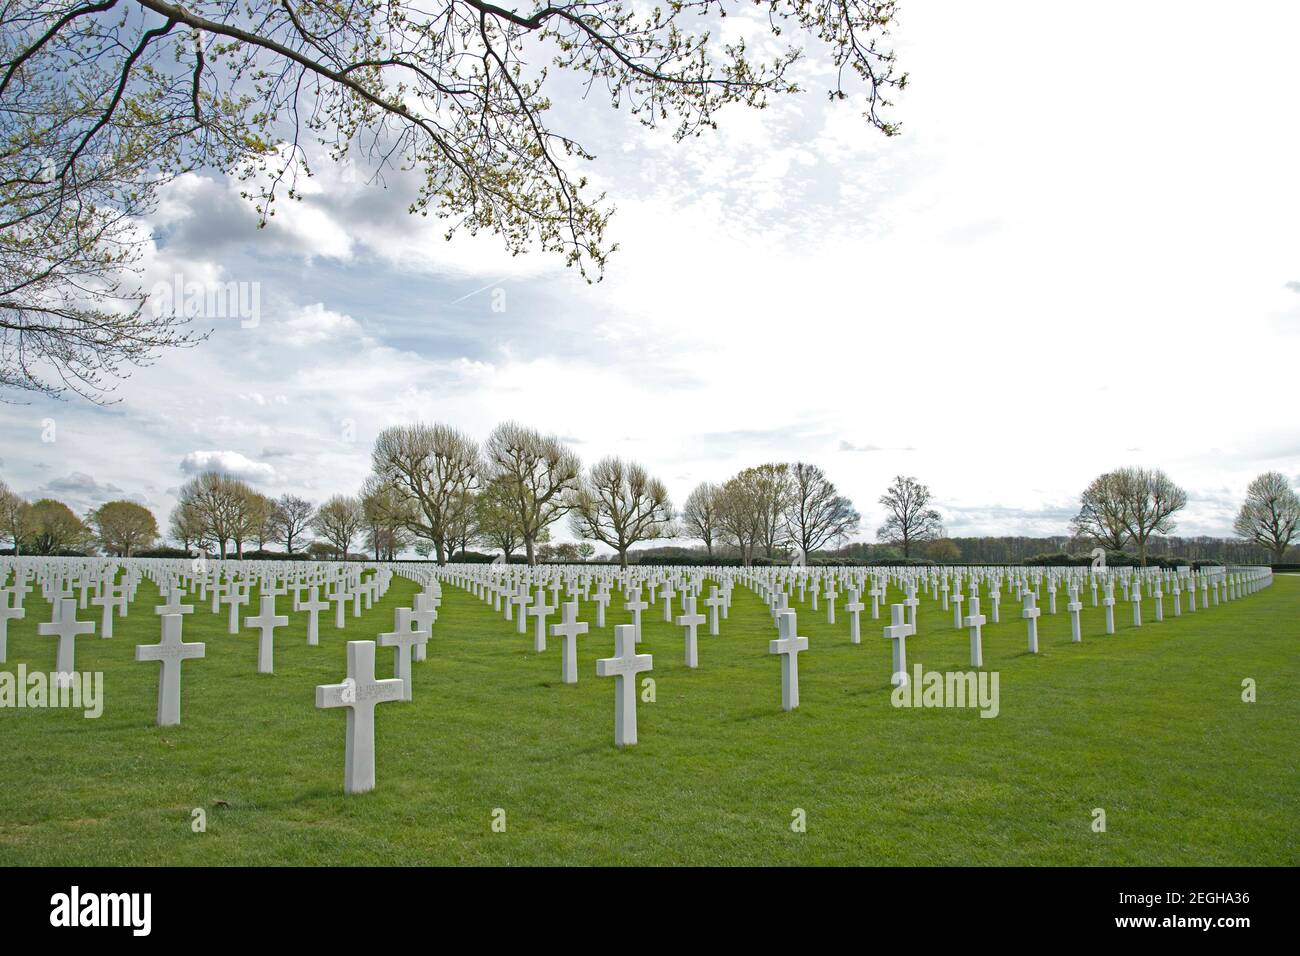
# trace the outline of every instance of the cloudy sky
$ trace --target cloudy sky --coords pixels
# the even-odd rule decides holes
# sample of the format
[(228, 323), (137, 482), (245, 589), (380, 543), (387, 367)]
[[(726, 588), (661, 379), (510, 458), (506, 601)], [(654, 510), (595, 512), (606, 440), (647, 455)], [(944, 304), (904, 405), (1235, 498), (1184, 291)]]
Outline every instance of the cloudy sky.
[[(893, 474), (913, 474), (931, 485), (952, 534), (1062, 534), (1080, 489), (1098, 472), (1128, 463), (1163, 468), (1190, 491), (1179, 533), (1225, 535), (1249, 478), (1271, 468), (1300, 479), (1295, 397), (1300, 316), (1300, 124), (1295, 123), (1300, 6), (1140, 3), (1116, 13), (1081, 4), (904, 2), (893, 41), (911, 82), (892, 113), (904, 134), (888, 140), (862, 123), (859, 103), (827, 104), (825, 65), (809, 62), (801, 76), (809, 91), (762, 112), (725, 112), (718, 131), (684, 145), (642, 128), (598, 99), (558, 105), (552, 120), (598, 155), (586, 171), (617, 207), (607, 279), (591, 287), (551, 256), (507, 257), (492, 238), (443, 241), (439, 223), (405, 215), (410, 193), (399, 178), (381, 188), (350, 172), (320, 167), (303, 203), (285, 203), (264, 231), (232, 182), (192, 175), (172, 185), (151, 223), (148, 281), (238, 282), (258, 298), (258, 322), (214, 319), (209, 341), (135, 373), (105, 409), (75, 399), (0, 406), (0, 477), (28, 496), (57, 496), (80, 510), (116, 496), (144, 501), (165, 521), (180, 482), (203, 468), (221, 466), (271, 495), (353, 493), (367, 473), (370, 444), (384, 426), (417, 420), (449, 422), (480, 438), (507, 417), (565, 437), (588, 463), (610, 453), (637, 458), (663, 478), (679, 503), (694, 485), (769, 459), (819, 463), (862, 510), (865, 541), (883, 517), (876, 501)], [(754, 24), (733, 16), (727, 29), (744, 34)]]

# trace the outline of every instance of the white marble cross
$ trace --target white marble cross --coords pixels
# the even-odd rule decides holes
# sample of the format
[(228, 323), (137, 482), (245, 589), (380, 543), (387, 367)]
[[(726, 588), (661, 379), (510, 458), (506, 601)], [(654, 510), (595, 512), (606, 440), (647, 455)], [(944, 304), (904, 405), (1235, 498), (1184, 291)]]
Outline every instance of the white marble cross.
[(409, 608), (398, 608), (395, 612), (395, 626), (393, 632), (380, 634), (378, 640), (380, 646), (390, 647), (394, 648), (394, 677), (402, 681), (403, 689), (401, 700), (412, 701), (412, 648), (430, 639), (430, 632), (422, 630), (417, 626), (413, 627), (413, 611)]
[(711, 587), (710, 596), (702, 601), (709, 609), (709, 632), (711, 636), (718, 636), (719, 632), (719, 609), (725, 602), (725, 598), (720, 596), (716, 585)]
[(605, 619), (607, 607), (611, 597), (610, 592), (602, 588), (598, 591), (593, 599), (597, 606), (597, 616), (596, 627), (603, 629), (605, 626)]
[(905, 638), (915, 633), (914, 627), (906, 621), (906, 604), (893, 604), (891, 608), (891, 625), (884, 627), (883, 636), (893, 642), (893, 670), (891, 680), (891, 686), (905, 686), (908, 682), (906, 667), (906, 653)]
[(1036, 594), (1032, 591), (1028, 590), (1023, 593), (1023, 604), (1021, 616), (1027, 620), (1028, 634), (1028, 647), (1030, 653), (1039, 653), (1038, 643), (1037, 619), (1041, 616), (1041, 609), (1036, 606)]
[(915, 586), (909, 588), (906, 599), (902, 603), (907, 609), (907, 622), (914, 635), (918, 626), (917, 617), (919, 602)]
[(375, 787), (374, 708), (378, 703), (401, 700), (404, 683), (399, 679), (375, 680), (376, 643), (372, 641), (349, 641), (347, 649), (347, 677), (342, 684), (316, 686), (316, 707), (321, 709), (347, 707), (344, 792), (348, 794), (367, 792)]
[(13, 585), (9, 589), (14, 595), (13, 607), (23, 608), (26, 594), (30, 593), (33, 589), (31, 585), (27, 584), (23, 574), (15, 572), (15, 580)]
[(665, 623), (672, 623), (672, 613), (673, 599), (676, 595), (676, 592), (671, 581), (665, 581), (663, 585), (662, 596), (664, 603), (664, 619)]
[(260, 629), (257, 672), (267, 674), (273, 673), (274, 653), (273, 637), (275, 628), (285, 626), (290, 622), (287, 615), (275, 615), (275, 597), (269, 595), (260, 597), (260, 612), (258, 616), (246, 617), (244, 621), (245, 626)]
[(214, 580), (211, 586), (211, 599), (212, 597), (211, 612), (215, 614), (219, 613), (221, 603), (223, 596), (231, 590), (231, 583)]
[(705, 616), (696, 612), (696, 600), (693, 596), (686, 599), (686, 612), (682, 615), (677, 617), (676, 624), (686, 629), (685, 640), (685, 666), (689, 668), (696, 668), (698, 664), (698, 652), (697, 627), (706, 621)]
[(1069, 590), (1069, 601), (1067, 605), (1067, 610), (1071, 616), (1072, 642), (1077, 643), (1082, 642), (1080, 615), (1083, 606), (1080, 600), (1077, 587), (1071, 586)]
[(524, 634), (527, 630), (527, 609), (532, 600), (531, 590), (528, 584), (523, 584), (512, 599), (517, 615), (517, 633)]
[(574, 600), (561, 606), (561, 623), (551, 625), (551, 635), (562, 639), (562, 682), (568, 684), (576, 684), (578, 680), (576, 653), (577, 637), (588, 632), (589, 624), (577, 620), (578, 602)]
[(832, 581), (827, 579), (824, 595), (827, 603), (827, 624), (835, 624), (835, 603), (838, 596), (838, 591), (836, 590)]
[(639, 587), (635, 590), (633, 599), (624, 602), (624, 608), (632, 613), (633, 617), (633, 623), (632, 625), (635, 629), (636, 639), (638, 643), (641, 641), (641, 613), (649, 606), (646, 601), (642, 600), (640, 588)]
[(860, 599), (859, 592), (856, 588), (849, 590), (845, 610), (850, 614), (850, 641), (854, 644), (860, 644), (860, 613), (865, 609), (865, 605)]
[(808, 650), (808, 638), (797, 635), (797, 613), (792, 610), (783, 610), (778, 616), (779, 639), (769, 641), (769, 653), (781, 655), (782, 697), (782, 710), (789, 711), (799, 707), (798, 653)]
[(7, 658), (7, 627), (10, 619), (25, 619), (25, 609), (21, 606), (9, 606), (9, 596), (13, 591), (6, 589), (0, 591), (0, 663), (5, 663)]
[(555, 606), (548, 605), (545, 600), (544, 591), (541, 591), (536, 603), (528, 609), (528, 614), (536, 618), (534, 638), (534, 651), (540, 654), (546, 650), (546, 618), (556, 610)]
[(124, 591), (111, 583), (105, 583), (104, 592), (101, 596), (91, 599), (91, 602), (102, 608), (102, 614), (100, 632), (100, 638), (111, 638), (113, 634), (113, 610), (120, 608), (124, 609), (126, 605), (126, 597)]
[(177, 587), (170, 590), (166, 595), (167, 599), (166, 603), (155, 607), (155, 614), (160, 615), (182, 615), (194, 612), (194, 606), (183, 602), (184, 592)]
[(345, 584), (339, 581), (335, 586), (335, 590), (327, 595), (327, 599), (335, 604), (335, 629), (344, 629), (346, 625), (346, 606), (351, 596)]
[(249, 594), (232, 582), (230, 590), (221, 597), (221, 601), (229, 606), (228, 633), (232, 635), (238, 634), (239, 629), (239, 610), (241, 606), (249, 602)]
[(1107, 582), (1105, 593), (1102, 603), (1105, 608), (1106, 622), (1106, 634), (1115, 634), (1115, 625), (1114, 610), (1116, 602), (1114, 595), (1114, 587), (1113, 583)]
[(963, 619), (964, 626), (969, 627), (971, 667), (983, 667), (982, 648), (982, 627), (987, 621), (986, 616), (980, 613), (980, 597), (972, 595), (969, 600), (969, 613)]
[(56, 637), (58, 641), (56, 657), (56, 673), (62, 678), (69, 678), (75, 671), (75, 640), (77, 636), (94, 633), (95, 627), (94, 622), (80, 622), (76, 620), (77, 600), (71, 597), (62, 597), (59, 604), (60, 609), (58, 621), (38, 624), (38, 635)]
[(320, 599), (318, 585), (313, 585), (309, 587), (307, 600), (298, 602), (296, 609), (300, 611), (306, 611), (308, 615), (307, 628), (307, 642), (309, 646), (319, 646), (319, 612), (329, 610), (329, 602)]
[(1142, 626), (1141, 606), (1142, 600), (1142, 590), (1140, 585), (1136, 584), (1131, 590), (1131, 601), (1133, 613), (1133, 622), (1134, 626)]
[[(430, 640), (432, 636), (432, 624), (436, 622), (438, 615), (437, 605), (442, 603), (432, 595), (425, 593), (415, 595), (415, 605), (411, 618), (418, 630), (428, 633)], [(428, 640), (417, 643), (414, 649), (414, 659), (419, 662), (427, 659)]]
[(617, 625), (615, 629), (615, 655), (611, 658), (597, 660), (597, 675), (601, 677), (615, 676), (615, 744), (619, 747), (637, 744), (636, 695), (636, 674), (652, 670), (652, 655), (635, 653), (637, 631), (635, 625)]
[(188, 659), (205, 658), (205, 643), (186, 643), (182, 641), (182, 623), (184, 619), (180, 614), (163, 614), (162, 618), (160, 643), (156, 644), (135, 646), (135, 661), (155, 661), (161, 663), (157, 703), (156, 720), (157, 726), (174, 726), (181, 724), (180, 707), (180, 697), (182, 662)]

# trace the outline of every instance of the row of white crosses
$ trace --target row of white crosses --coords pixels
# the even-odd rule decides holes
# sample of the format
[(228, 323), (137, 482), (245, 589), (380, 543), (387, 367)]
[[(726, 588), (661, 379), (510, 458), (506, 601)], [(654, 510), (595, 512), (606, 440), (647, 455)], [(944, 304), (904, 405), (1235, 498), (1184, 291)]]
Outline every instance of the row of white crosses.
[[(707, 618), (696, 609), (705, 578), (697, 568), (650, 572), (502, 570), (468, 566), (414, 572), (398, 569), (425, 586), (412, 608), (397, 609), (394, 631), (380, 636), (378, 644), (395, 649), (394, 679), (374, 678), (375, 641), (348, 642), (348, 676), (342, 684), (318, 686), (316, 706), (348, 708), (344, 792), (363, 792), (374, 787), (374, 706), (380, 702), (412, 699), (411, 664), (423, 657), (436, 607), (439, 579), (445, 577), (518, 616), (520, 634), (525, 632), (526, 614), (535, 618), (534, 649), (545, 651), (546, 618), (560, 607), (561, 619), (549, 632), (562, 641), (561, 670), (564, 683), (577, 682), (576, 641), (589, 627), (577, 620), (579, 596), (587, 600), (594, 586), (601, 628), (612, 588), (624, 589), (624, 607), (633, 613), (633, 623), (615, 628), (615, 656), (597, 661), (597, 676), (615, 676), (615, 745), (636, 744), (636, 675), (652, 669), (652, 656), (636, 653), (642, 613), (654, 604), (657, 590), (667, 619), (684, 628), (685, 665), (698, 667), (698, 628)], [(905, 589), (906, 600), (891, 606), (891, 622), (883, 636), (893, 642), (893, 682), (906, 682), (906, 638), (916, 634), (917, 595), (929, 586), (947, 610), (951, 595), (955, 625), (970, 628), (972, 665), (983, 666), (979, 583), (988, 584), (995, 615), (1003, 578), (1020, 589), (1031, 649), (1037, 652), (1037, 591), (1047, 578), (1052, 614), (1059, 582), (1069, 585), (1074, 640), (1078, 641), (1079, 587), (1087, 581), (1096, 593), (1099, 577), (1107, 593), (1108, 630), (1113, 631), (1113, 592), (1117, 581), (1131, 597), (1137, 624), (1144, 586), (1154, 597), (1160, 619), (1164, 583), (1178, 596), (1185, 576), (1148, 571), (1097, 574), (1093, 569), (961, 569), (954, 572), (843, 569), (810, 577), (780, 569), (725, 570), (705, 601), (711, 635), (718, 633), (718, 618), (727, 616), (733, 586), (739, 581), (759, 594), (769, 606), (780, 635), (768, 645), (770, 653), (781, 656), (782, 708), (791, 711), (799, 706), (798, 654), (808, 649), (808, 639), (797, 634), (797, 615), (787, 604), (795, 586), (816, 608), (819, 593), (825, 596), (828, 623), (834, 623), (838, 584), (847, 585), (851, 643), (860, 643), (861, 590), (871, 594), (874, 618), (890, 583)], [(160, 662), (158, 723), (165, 726), (180, 722), (180, 662), (204, 656), (204, 646), (181, 641), (181, 616), (194, 610), (181, 601), (180, 581), (213, 592), (214, 612), (219, 599), (230, 606), (233, 623), (257, 572), (262, 595), (260, 612), (243, 623), (260, 630), (258, 671), (273, 671), (273, 633), (289, 619), (274, 612), (276, 596), (294, 591), (294, 610), (309, 613), (309, 644), (318, 644), (317, 614), (328, 607), (316, 589), (330, 585), (340, 627), (348, 599), (357, 614), (385, 592), (392, 571), (384, 569), (364, 583), (359, 569), (292, 568), (248, 573), (217, 568), (129, 568), (118, 591), (116, 566), (95, 576), (88, 568), (35, 575), (43, 591), (52, 600), (54, 620), (40, 626), (40, 634), (59, 638), (58, 670), (71, 673), (76, 636), (94, 632), (94, 622), (77, 622), (74, 588), (95, 592), (106, 617), (124, 609), (143, 575), (157, 581), (168, 602), (156, 609), (162, 620), (162, 641), (137, 647), (136, 660)], [(1230, 600), (1272, 583), (1269, 570), (1248, 568), (1186, 575), (1193, 602), (1196, 584)], [(0, 589), (0, 628), (23, 615), (22, 596), (30, 591), (31, 569), (17, 568), (13, 588)], [(968, 615), (961, 614), (963, 580), (971, 591)], [(680, 596), (683, 613), (673, 618), (673, 600)], [(0, 585), (9, 579), (9, 569), (0, 563)], [(4, 630), (0, 630), (0, 662), (4, 652)], [(562, 587), (572, 599), (560, 604)]]
[[(615, 656), (597, 660), (597, 676), (615, 676), (615, 743), (618, 748), (636, 743), (635, 675), (653, 668), (652, 656), (635, 652), (641, 639), (642, 615), (662, 601), (664, 619), (683, 628), (684, 662), (689, 669), (699, 667), (699, 627), (708, 622), (712, 636), (719, 633), (719, 618), (725, 618), (729, 610), (732, 582), (711, 586), (708, 597), (700, 598), (706, 579), (699, 569), (677, 569), (671, 572), (612, 571), (589, 571), (557, 573), (547, 567), (522, 569), (496, 566), (460, 566), (440, 570), (447, 580), (491, 604), (508, 620), (515, 620), (517, 633), (527, 634), (527, 618), (533, 618), (533, 645), (536, 653), (546, 652), (548, 636), (561, 640), (561, 680), (566, 684), (578, 683), (577, 639), (589, 631), (589, 624), (578, 620), (581, 599), (591, 600), (597, 607), (597, 629), (603, 629), (612, 593), (623, 591), (623, 608), (633, 616), (632, 623), (615, 627)], [(560, 622), (547, 626), (548, 618), (559, 609)], [(681, 614), (674, 615), (675, 601), (681, 601)], [(564, 589), (571, 600), (561, 601), (560, 590)], [(710, 613), (700, 613), (700, 600)]]
[[(979, 583), (989, 581), (995, 616), (1004, 572), (1011, 586), (1022, 588), (1022, 616), (1028, 625), (1030, 650), (1037, 652), (1037, 592), (1047, 575), (1051, 612), (1055, 613), (1057, 583), (1072, 576), (1097, 577), (1092, 570), (1064, 569), (1004, 569), (993, 574), (982, 568), (974, 573), (961, 569), (953, 572), (956, 588), (949, 584), (950, 576), (888, 572), (875, 575), (870, 587), (875, 617), (891, 576), (908, 592), (905, 601), (891, 609), (893, 618), (884, 635), (894, 642), (894, 681), (905, 681), (905, 637), (916, 634), (917, 593), (928, 584), (947, 606), (951, 593), (955, 626), (970, 628), (972, 661), (982, 667), (981, 629), (988, 619), (980, 612)], [(615, 654), (597, 673), (630, 673), (629, 666), (649, 666), (649, 655), (635, 655), (635, 644), (640, 638), (640, 614), (649, 608), (657, 585), (665, 602), (665, 617), (670, 619), (675, 577), (660, 571), (654, 577), (600, 575), (543, 573), (534, 576), (534, 571), (492, 572), (496, 583), (485, 588), (482, 573), (471, 569), (460, 572), (471, 589), (495, 591), (498, 606), (504, 594), (506, 615), (517, 609), (520, 633), (525, 633), (525, 613), (535, 618), (535, 650), (545, 651), (545, 619), (557, 608), (543, 594), (549, 586), (556, 604), (562, 579), (572, 593), (580, 586), (585, 597), (594, 582), (601, 627), (611, 585), (621, 585), (627, 591), (624, 605), (634, 618)], [(814, 608), (820, 591), (826, 598), (828, 623), (834, 623), (836, 583), (841, 577), (865, 584), (863, 572), (850, 570), (835, 576), (795, 577), (799, 572), (726, 572), (728, 589), (734, 575), (761, 594), (768, 602), (781, 636), (771, 643), (770, 652), (782, 655), (782, 708), (798, 707), (798, 653), (807, 649), (807, 639), (797, 635), (797, 617), (787, 606), (788, 589), (796, 583), (803, 597), (811, 582)], [(585, 624), (577, 621), (577, 600), (564, 604), (560, 624), (551, 626), (551, 635), (563, 639), (562, 676), (566, 683), (576, 682), (576, 638), (588, 630)], [(688, 667), (698, 666), (697, 627), (702, 622), (689, 589), (683, 600), (685, 613), (674, 620), (686, 629), (685, 654)], [(626, 700), (631, 688), (621, 685), (617, 692), (622, 724), (616, 723), (616, 744), (625, 745), (629, 735), (618, 727), (634, 726), (634, 700)], [(1125, 570), (1119, 578), (1140, 603), (1143, 583), (1160, 595), (1161, 584), (1150, 575)], [(866, 608), (852, 587), (846, 609), (850, 615), (850, 640), (860, 642), (858, 614)], [(1266, 571), (1248, 569), (1230, 577), (1239, 584), (1247, 579), (1263, 587)], [(961, 579), (968, 572), (969, 614), (961, 615)], [(1078, 641), (1077, 614), (1080, 606), (1075, 585), (1068, 608), (1075, 616), (1075, 637)], [(723, 604), (715, 590), (709, 601), (714, 616)], [(651, 588), (650, 601), (643, 600), (642, 585)], [(1107, 588), (1114, 587), (1114, 576), (1106, 575)], [(711, 632), (716, 633), (716, 617), (711, 618)], [(633, 707), (630, 722), (625, 711)]]
[[(1113, 611), (1115, 585), (1122, 586), (1132, 604), (1134, 624), (1142, 625), (1141, 605), (1144, 588), (1155, 600), (1155, 620), (1163, 621), (1163, 591), (1167, 585), (1175, 599), (1174, 614), (1181, 615), (1181, 595), (1185, 590), (1193, 600), (1197, 584), (1217, 605), (1219, 592), (1229, 599), (1270, 585), (1272, 578), (1268, 568), (1207, 569), (1199, 572), (1191, 570), (1068, 568), (960, 568), (937, 574), (931, 568), (871, 572), (886, 581), (873, 583), (872, 590), (888, 582), (906, 590), (906, 600), (891, 608), (892, 623), (883, 630), (885, 638), (893, 641), (893, 684), (906, 683), (906, 638), (917, 634), (918, 589), (928, 588), (945, 610), (952, 610), (954, 627), (969, 630), (972, 666), (983, 666), (982, 628), (990, 620), (982, 611), (979, 593), (981, 582), (989, 588), (993, 623), (997, 623), (1003, 576), (1020, 594), (1030, 653), (1039, 653), (1038, 621), (1043, 612), (1038, 603), (1040, 590), (1046, 582), (1050, 614), (1057, 614), (1057, 587), (1067, 586), (1072, 642), (1082, 642), (1080, 588), (1085, 584), (1104, 587), (1105, 598), (1100, 601), (1107, 611), (1107, 633), (1115, 633)], [(810, 586), (814, 609), (819, 589), (826, 600), (828, 623), (834, 623), (835, 581), (863, 584), (863, 570), (830, 568), (825, 575), (808, 576), (804, 569), (763, 569), (738, 572), (738, 578), (762, 597), (779, 626), (788, 609), (787, 601), (796, 586), (803, 595)], [(850, 587), (845, 608), (849, 614), (849, 642), (860, 643), (859, 614), (865, 609), (856, 587)], [(797, 669), (783, 668), (783, 704), (793, 698), (786, 684), (792, 676), (797, 684)], [(777, 653), (778, 641), (772, 641), (772, 652)], [(963, 583), (972, 593), (963, 595)], [(797, 706), (797, 685), (792, 695)], [(961, 613), (965, 602), (969, 612)]]
[[(124, 616), (139, 582), (146, 577), (157, 582), (165, 602), (154, 609), (161, 619), (161, 642), (135, 647), (135, 660), (160, 664), (156, 717), (158, 726), (175, 726), (181, 723), (181, 663), (206, 656), (204, 643), (185, 643), (182, 638), (183, 615), (193, 613), (196, 607), (183, 601), (182, 583), (213, 594), (215, 612), (219, 601), (232, 608), (232, 634), (240, 630), (234, 612), (247, 598), (255, 579), (262, 594), (259, 615), (244, 618), (243, 625), (259, 630), (258, 672), (273, 673), (275, 629), (288, 625), (288, 616), (275, 613), (276, 597), (294, 591), (294, 610), (309, 613), (309, 644), (319, 644), (316, 615), (328, 606), (319, 600), (317, 588), (333, 584), (340, 608), (351, 599), (357, 612), (363, 599), (367, 608), (386, 592), (393, 571), (380, 567), (368, 579), (356, 565), (270, 567), (234, 562), (147, 562), (137, 559), (61, 563), (56, 560), (27, 559), (0, 563), (0, 663), (7, 657), (7, 621), (26, 617), (23, 600), (35, 581), (52, 605), (52, 621), (38, 625), (39, 635), (57, 638), (56, 670), (59, 675), (75, 672), (75, 639), (95, 632), (95, 622), (77, 620), (77, 589), (96, 595), (90, 601), (104, 607), (103, 622), (110, 622), (113, 611)], [(436, 613), (438, 585), (434, 582), (416, 597), (415, 607), (396, 609), (394, 631), (379, 636), (379, 645), (394, 648), (394, 678), (389, 681), (373, 681), (375, 641), (349, 642), (349, 674), (339, 706), (349, 706), (344, 790), (357, 793), (374, 786), (373, 705), (384, 700), (412, 699), (411, 658), (422, 659)], [(327, 686), (317, 692), (318, 706), (336, 706)], [(111, 637), (111, 623), (103, 623), (104, 637)], [(3, 587), (13, 573), (13, 587)], [(310, 595), (300, 600), (303, 589)]]

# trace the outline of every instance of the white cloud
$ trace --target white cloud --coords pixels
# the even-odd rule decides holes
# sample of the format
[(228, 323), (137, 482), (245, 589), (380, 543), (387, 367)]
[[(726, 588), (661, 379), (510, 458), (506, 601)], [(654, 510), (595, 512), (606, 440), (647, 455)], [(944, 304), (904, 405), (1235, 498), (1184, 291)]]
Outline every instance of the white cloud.
[(316, 303), (300, 309), (287, 318), (277, 323), (276, 331), (281, 339), (295, 347), (304, 347), (318, 344), (327, 340), (356, 335), (360, 332), (360, 325), (350, 316), (328, 309), (322, 303)]
[(185, 455), (180, 462), (180, 470), (184, 473), (193, 475), (208, 471), (216, 471), (240, 479), (253, 482), (262, 483), (274, 480), (276, 476), (275, 468), (267, 464), (253, 460), (236, 451), (195, 450)]

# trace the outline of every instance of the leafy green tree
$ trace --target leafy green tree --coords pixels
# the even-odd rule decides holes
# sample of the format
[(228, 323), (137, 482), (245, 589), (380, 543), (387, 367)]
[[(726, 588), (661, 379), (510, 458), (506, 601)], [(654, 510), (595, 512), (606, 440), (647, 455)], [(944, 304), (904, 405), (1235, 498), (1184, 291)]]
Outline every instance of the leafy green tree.
[(0, 479), (0, 539), (9, 539), (12, 543), (16, 554), (22, 554), (22, 539), (27, 520), (26, 515), (30, 506), (23, 498), (11, 490), (4, 481)]
[(105, 503), (90, 513), (89, 520), (101, 548), (111, 555), (129, 557), (138, 551), (151, 547), (159, 537), (158, 523), (151, 511), (135, 502), (124, 500), (118, 500)]
[(65, 504), (56, 500), (47, 498), (34, 501), (26, 512), (22, 537), (28, 553), (39, 555), (51, 555), (67, 551), (83, 553), (94, 545), (94, 535), (90, 528)]

